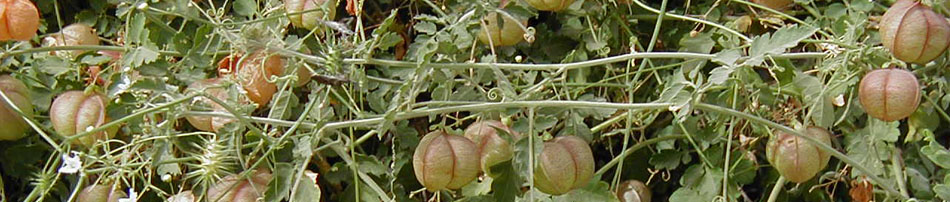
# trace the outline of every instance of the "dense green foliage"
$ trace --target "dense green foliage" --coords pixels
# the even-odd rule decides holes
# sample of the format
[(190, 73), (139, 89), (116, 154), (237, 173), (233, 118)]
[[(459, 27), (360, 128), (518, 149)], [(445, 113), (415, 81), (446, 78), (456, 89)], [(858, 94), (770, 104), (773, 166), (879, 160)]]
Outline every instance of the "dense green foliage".
[[(188, 201), (372, 201), (615, 201), (646, 197), (656, 201), (950, 201), (950, 137), (950, 93), (950, 56), (945, 52), (950, 41), (949, 0), (753, 0), (153, 0), (0, 0), (0, 138), (0, 201), (99, 201), (133, 197), (140, 201), (161, 201), (173, 198)], [(478, 134), (464, 130), (490, 120)]]

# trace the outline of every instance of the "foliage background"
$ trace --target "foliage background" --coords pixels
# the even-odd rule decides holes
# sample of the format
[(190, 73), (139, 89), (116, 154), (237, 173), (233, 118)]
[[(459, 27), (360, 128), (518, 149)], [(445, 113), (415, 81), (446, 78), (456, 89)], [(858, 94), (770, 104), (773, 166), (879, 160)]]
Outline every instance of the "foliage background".
[[(265, 201), (321, 198), (327, 201), (433, 201), (436, 194), (422, 191), (412, 172), (411, 155), (422, 134), (442, 129), (458, 132), (476, 119), (502, 119), (529, 137), (517, 142), (515, 159), (501, 166), (500, 177), (482, 178), (459, 191), (437, 193), (439, 200), (482, 201), (598, 201), (617, 200), (611, 192), (622, 180), (635, 179), (649, 183), (656, 201), (766, 201), (773, 192), (777, 201), (851, 201), (855, 194), (870, 193), (880, 201), (911, 199), (923, 201), (950, 199), (946, 168), (950, 165), (950, 151), (946, 151), (948, 114), (947, 55), (927, 65), (911, 65), (894, 60), (880, 44), (876, 25), (891, 1), (845, 0), (796, 0), (794, 8), (781, 12), (741, 0), (578, 0), (563, 12), (538, 12), (521, 0), (506, 2), (466, 0), (353, 0), (340, 2), (336, 19), (313, 31), (291, 27), (280, 0), (110, 0), (36, 1), (42, 16), (40, 35), (29, 42), (1, 42), (0, 68), (29, 85), (37, 115), (28, 119), (38, 124), (33, 136), (16, 141), (0, 142), (3, 199), (14, 201), (70, 201), (85, 184), (116, 183), (141, 193), (140, 201), (157, 201), (189, 189), (198, 194), (223, 176), (263, 168), (274, 172)], [(309, 69), (318, 81), (293, 89), (294, 76), (276, 78), (280, 90), (269, 106), (259, 109), (223, 100), (230, 113), (212, 113), (192, 100), (203, 93), (183, 91), (188, 84), (217, 75), (216, 62), (232, 52), (248, 52), (261, 49), (276, 51), (286, 58), (290, 67)], [(104, 91), (112, 100), (108, 113), (121, 128), (118, 138), (88, 150), (71, 146), (51, 129), (47, 113), (51, 100), (62, 91), (87, 89)], [(562, 135), (577, 135), (589, 141), (594, 150), (597, 174), (588, 186), (563, 196), (552, 197), (531, 189), (531, 163), (543, 140)], [(836, 135), (826, 149), (838, 151), (827, 169), (806, 183), (774, 187), (778, 175), (765, 159), (764, 145), (776, 129), (788, 131), (810, 125), (828, 128)], [(867, 117), (856, 98), (859, 79), (869, 70), (893, 66), (911, 69), (923, 85), (920, 109), (907, 120), (888, 123)], [(480, 19), (492, 11), (528, 19), (533, 42), (493, 48), (475, 41)], [(104, 41), (100, 46), (39, 47), (41, 38), (71, 23), (91, 24)], [(241, 117), (240, 122), (219, 133), (198, 132), (181, 117), (195, 114)], [(59, 174), (62, 154), (78, 151), (84, 165), (80, 174)], [(101, 50), (122, 52), (119, 61), (93, 52), (73, 57), (51, 55), (56, 50)], [(295, 185), (306, 170), (319, 173), (318, 193)], [(88, 85), (89, 66), (102, 66), (103, 85)], [(948, 14), (947, 1), (924, 1), (942, 14)], [(873, 185), (870, 191), (860, 189), (863, 182)]]

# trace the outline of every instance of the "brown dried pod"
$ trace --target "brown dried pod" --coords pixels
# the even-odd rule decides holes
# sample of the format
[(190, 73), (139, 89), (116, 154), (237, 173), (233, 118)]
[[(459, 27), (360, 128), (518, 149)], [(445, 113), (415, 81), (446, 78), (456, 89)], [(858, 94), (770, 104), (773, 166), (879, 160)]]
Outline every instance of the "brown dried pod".
[[(222, 59), (219, 63), (219, 72), (224, 71), (235, 72), (236, 78), (238, 82), (245, 90), (248, 98), (258, 104), (258, 107), (266, 106), (277, 91), (277, 85), (271, 79), (272, 76), (277, 76), (284, 75), (285, 63), (283, 59), (277, 54), (264, 51), (258, 51), (242, 58), (237, 54)], [(296, 84), (298, 87), (306, 84), (311, 80), (310, 71), (302, 67), (298, 67), (296, 73), (299, 79)]]
[(120, 198), (127, 197), (126, 193), (121, 191), (117, 189), (113, 189), (113, 186), (109, 185), (95, 185), (84, 188), (78, 195), (78, 202), (118, 202)]
[[(509, 46), (517, 44), (522, 41), (523, 41), (525, 32), (518, 24), (526, 25), (527, 21), (518, 22), (508, 17), (500, 16), (497, 13), (493, 12), (484, 17), (485, 27), (483, 27), (488, 29), (478, 29), (478, 38), (481, 43), (486, 44), (490, 44), (496, 46)], [(499, 22), (498, 18), (502, 18), (503, 24)]]
[(255, 202), (264, 195), (264, 193), (268, 188), (268, 183), (272, 178), (272, 174), (266, 171), (254, 170), (247, 178), (243, 178), (236, 174), (227, 176), (223, 178), (217, 183), (207, 190), (205, 197), (206, 201), (211, 202)]
[(23, 41), (29, 40), (35, 36), (40, 24), (40, 18), (38, 10), (32, 2), (28, 0), (2, 0), (0, 3), (0, 41), (14, 40)]
[[(220, 100), (228, 100), (229, 96), (227, 87), (223, 86), (223, 82), (218, 78), (211, 78), (198, 81), (189, 85), (186, 91), (204, 92)], [(228, 123), (234, 122), (235, 120), (231, 118), (212, 116), (186, 116), (186, 120), (193, 126), (198, 129), (204, 131), (216, 132), (221, 128)], [(202, 103), (212, 107), (213, 112), (227, 112), (227, 110), (216, 102), (206, 98), (199, 98)]]
[(513, 154), (513, 150), (510, 143), (498, 134), (498, 130), (502, 130), (511, 135), (511, 140), (516, 140), (520, 138), (520, 135), (512, 130), (501, 122), (496, 120), (487, 120), (473, 123), (469, 127), (465, 129), (464, 136), (474, 142), (478, 151), (480, 158), (480, 163), (483, 172), (489, 173), (491, 167), (501, 162), (507, 161), (511, 159)]
[(424, 136), (420, 141), (414, 152), (412, 162), (415, 175), (418, 181), (430, 191), (436, 191), (448, 189), (458, 189), (470, 183), (477, 177), (479, 165), (479, 158), (475, 144), (464, 137), (456, 135), (452, 135), (442, 131), (434, 131)]
[(652, 192), (649, 187), (642, 182), (637, 180), (628, 180), (621, 183), (617, 188), (616, 195), (621, 202), (650, 202), (652, 197)]
[(539, 155), (534, 175), (534, 184), (537, 189), (545, 193), (553, 195), (559, 195), (564, 194), (574, 189), (587, 185), (594, 173), (594, 163), (592, 151), (586, 141), (576, 136), (561, 136), (544, 143), (544, 147), (541, 154)]
[(754, 3), (770, 8), (776, 10), (781, 11), (786, 9), (792, 5), (793, 5), (793, 0), (753, 0)]
[(950, 25), (941, 14), (936, 13), (933, 10), (917, 1), (911, 0), (899, 0), (889, 8), (881, 19), (879, 31), (883, 45), (897, 58), (903, 61), (911, 63), (924, 64), (929, 62), (942, 55), (950, 44)]
[[(770, 139), (766, 149), (768, 160), (776, 170), (790, 182), (801, 183), (809, 180), (826, 167), (830, 159), (831, 155), (817, 146), (798, 136), (781, 131), (776, 131), (775, 136)], [(816, 127), (809, 127), (802, 133), (825, 144), (831, 144), (831, 135), (827, 130)]]
[[(107, 114), (107, 106), (110, 100), (100, 93), (86, 93), (82, 91), (68, 91), (60, 95), (52, 102), (49, 114), (54, 130), (63, 136), (69, 137), (101, 126), (111, 121)], [(111, 127), (106, 130), (87, 135), (73, 140), (73, 144), (80, 144), (84, 146), (91, 146), (100, 140), (105, 140), (114, 137), (118, 129), (117, 127)]]
[[(13, 108), (0, 98), (0, 126), (0, 140), (16, 140), (26, 136), (30, 128), (27, 122), (22, 119), (21, 115), (16, 112)], [(29, 91), (25, 85), (20, 81), (8, 75), (2, 75), (0, 78), (0, 89), (26, 116), (31, 116), (34, 114)]]
[(529, 4), (533, 7), (539, 10), (548, 11), (559, 11), (564, 9), (570, 6), (576, 0), (526, 0), (528, 4)]
[(889, 68), (891, 69), (880, 69), (872, 71), (863, 77), (859, 85), (859, 99), (864, 109), (869, 116), (885, 121), (893, 121), (902, 119), (911, 115), (917, 109), (920, 98), (920, 88), (917, 80), (913, 73), (905, 70)]

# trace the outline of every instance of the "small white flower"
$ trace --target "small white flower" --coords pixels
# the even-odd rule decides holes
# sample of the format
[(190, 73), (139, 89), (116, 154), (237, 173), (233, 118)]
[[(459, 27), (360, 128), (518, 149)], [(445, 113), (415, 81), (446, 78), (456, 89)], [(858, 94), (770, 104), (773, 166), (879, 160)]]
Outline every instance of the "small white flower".
[(85, 131), (88, 132), (92, 131), (92, 130), (96, 128), (92, 126), (89, 126), (85, 128)]
[(74, 174), (80, 170), (83, 164), (79, 156), (79, 153), (75, 151), (71, 151), (71, 154), (64, 154), (62, 155), (63, 163), (62, 167), (60, 168), (58, 172), (65, 174)]
[(129, 188), (129, 192), (128, 196), (130, 197), (126, 198), (122, 198), (118, 199), (118, 202), (136, 202), (137, 200), (137, 192), (133, 191), (135, 190), (131, 188)]
[(841, 94), (836, 97), (835, 98), (833, 102), (834, 105), (840, 107), (845, 105), (846, 104), (845, 101), (843, 94)]

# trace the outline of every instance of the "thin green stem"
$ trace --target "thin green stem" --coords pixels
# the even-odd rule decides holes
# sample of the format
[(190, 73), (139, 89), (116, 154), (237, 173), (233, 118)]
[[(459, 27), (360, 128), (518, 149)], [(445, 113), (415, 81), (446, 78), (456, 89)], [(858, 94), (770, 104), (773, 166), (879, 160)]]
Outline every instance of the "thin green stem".
[(775, 202), (777, 199), (780, 192), (784, 187), (786, 183), (786, 178), (785, 180), (784, 176), (780, 176), (777, 180), (775, 185), (773, 187), (767, 200), (767, 202)]
[(671, 135), (669, 136), (663, 136), (650, 139), (637, 143), (631, 147), (625, 150), (619, 155), (615, 157), (595, 172), (594, 176), (598, 176), (602, 175), (625, 158), (626, 156), (630, 155), (638, 150), (650, 145), (655, 144), (662, 141), (687, 138), (685, 135)]
[(751, 38), (750, 38), (735, 30), (719, 24), (712, 22), (696, 18), (681, 15), (666, 13), (663, 12), (654, 8), (650, 7), (639, 0), (630, 0), (639, 6), (651, 12), (659, 14), (664, 15), (671, 18), (689, 21), (704, 24), (721, 29), (725, 31), (735, 35), (747, 42), (752, 42)]

